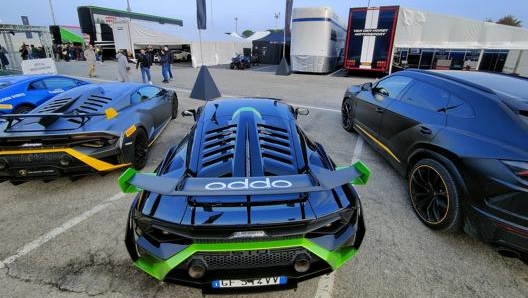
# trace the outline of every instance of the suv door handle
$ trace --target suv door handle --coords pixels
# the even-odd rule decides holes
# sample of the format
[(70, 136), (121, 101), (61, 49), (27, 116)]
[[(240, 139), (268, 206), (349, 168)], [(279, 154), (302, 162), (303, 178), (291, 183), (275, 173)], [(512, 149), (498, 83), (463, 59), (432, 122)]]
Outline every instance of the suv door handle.
[(377, 107), (376, 110), (377, 113), (383, 113), (384, 111), (384, 109), (379, 107)]
[(424, 126), (420, 126), (420, 131), (422, 134), (426, 134), (428, 135), (432, 134), (432, 130)]

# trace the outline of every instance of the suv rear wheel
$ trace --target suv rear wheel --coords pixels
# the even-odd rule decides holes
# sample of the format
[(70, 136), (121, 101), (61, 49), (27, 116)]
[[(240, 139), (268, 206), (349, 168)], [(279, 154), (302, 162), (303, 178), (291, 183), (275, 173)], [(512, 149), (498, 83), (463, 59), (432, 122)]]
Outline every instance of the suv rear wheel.
[(414, 211), (422, 222), (431, 229), (440, 230), (447, 232), (455, 232), (460, 229), (462, 221), (460, 201), (460, 197), (456, 183), (447, 169), (440, 163), (432, 159), (422, 159), (415, 164), (410, 173), (409, 178), (409, 192), (410, 198)]

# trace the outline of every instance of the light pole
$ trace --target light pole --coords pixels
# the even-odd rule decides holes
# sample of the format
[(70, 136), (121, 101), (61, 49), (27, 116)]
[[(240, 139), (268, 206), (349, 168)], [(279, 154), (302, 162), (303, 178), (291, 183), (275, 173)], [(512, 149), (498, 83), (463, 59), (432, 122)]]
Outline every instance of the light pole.
[(53, 7), (52, 2), (53, 1), (49, 0), (49, 4), (51, 12), (52, 17), (53, 25), (56, 25), (56, 23)]
[(238, 33), (238, 28), (237, 30), (238, 26), (237, 28), (238, 18), (236, 17), (234, 18), (235, 22), (235, 33), (239, 34)]
[(129, 0), (127, 0), (127, 11), (130, 12), (131, 12), (130, 3), (129, 5)]
[(278, 20), (280, 16), (280, 12), (276, 12), (278, 13), (275, 13), (274, 17), (276, 21), (276, 24), (275, 29), (278, 29)]

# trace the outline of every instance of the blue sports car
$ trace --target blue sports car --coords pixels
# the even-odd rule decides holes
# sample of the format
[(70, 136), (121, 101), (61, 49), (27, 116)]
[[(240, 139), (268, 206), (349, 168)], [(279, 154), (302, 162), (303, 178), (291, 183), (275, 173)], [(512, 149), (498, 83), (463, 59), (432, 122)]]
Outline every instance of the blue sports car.
[(359, 196), (351, 184), (365, 184), (371, 172), (361, 161), (349, 167), (338, 169), (322, 146), (309, 138), (296, 121), (297, 115), (306, 115), (308, 110), (294, 107), (275, 99), (259, 98), (221, 98), (209, 102), (195, 110), (184, 111), (184, 116), (193, 116), (196, 122), (187, 135), (169, 151), (154, 173), (142, 174), (130, 168), (120, 177), (120, 186), (124, 192), (139, 192), (130, 210), (125, 239), (127, 249), (135, 265), (156, 279), (201, 288), (204, 293), (216, 293), (277, 290), (295, 288), (299, 282), (336, 270), (356, 255), (364, 237), (365, 228)]
[(26, 113), (50, 99), (54, 96), (65, 91), (78, 86), (89, 84), (89, 82), (65, 76), (47, 74), (45, 75), (21, 75), (0, 77), (0, 114), (19, 114)]
[(14, 185), (30, 180), (51, 180), (65, 176), (74, 179), (93, 173), (102, 173), (129, 166), (140, 169), (146, 165), (148, 149), (171, 120), (177, 117), (178, 100), (175, 92), (155, 86), (136, 83), (107, 83), (103, 84), (89, 84), (63, 92), (26, 114), (12, 114), (0, 115), (0, 119), (4, 120), (0, 125), (0, 182), (10, 180)]

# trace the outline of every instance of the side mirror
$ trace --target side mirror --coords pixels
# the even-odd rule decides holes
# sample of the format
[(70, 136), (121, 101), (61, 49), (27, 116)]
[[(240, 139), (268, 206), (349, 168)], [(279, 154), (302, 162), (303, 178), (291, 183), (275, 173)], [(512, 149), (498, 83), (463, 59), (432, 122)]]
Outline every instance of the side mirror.
[(196, 110), (192, 109), (188, 109), (190, 110), (186, 110), (182, 111), (181, 115), (184, 117), (188, 116), (192, 116), (194, 117), (196, 113)]
[(295, 111), (295, 115), (307, 115), (309, 114), (309, 110), (306, 108), (296, 108)]
[(364, 91), (368, 91), (372, 89), (372, 83), (370, 82), (368, 82), (361, 85), (361, 90)]

